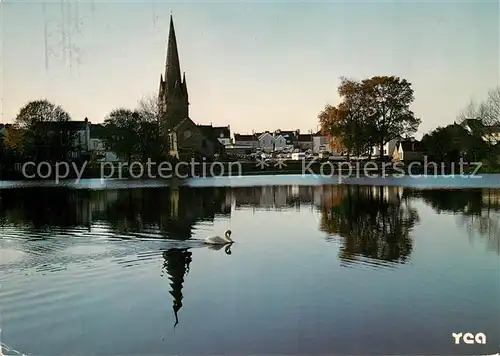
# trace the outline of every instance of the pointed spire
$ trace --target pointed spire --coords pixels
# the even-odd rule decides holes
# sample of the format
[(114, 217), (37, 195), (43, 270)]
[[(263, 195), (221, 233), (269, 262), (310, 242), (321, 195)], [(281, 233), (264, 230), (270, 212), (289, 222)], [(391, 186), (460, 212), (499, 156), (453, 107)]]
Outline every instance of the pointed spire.
[(165, 73), (165, 85), (167, 92), (172, 90), (176, 83), (180, 83), (181, 81), (180, 67), (178, 51), (175, 32), (172, 14), (170, 17), (170, 25), (167, 52), (166, 66)]
[(188, 95), (188, 94), (186, 78), (185, 72), (183, 72), (182, 86), (183, 90), (183, 94), (185, 95), (187, 101)]

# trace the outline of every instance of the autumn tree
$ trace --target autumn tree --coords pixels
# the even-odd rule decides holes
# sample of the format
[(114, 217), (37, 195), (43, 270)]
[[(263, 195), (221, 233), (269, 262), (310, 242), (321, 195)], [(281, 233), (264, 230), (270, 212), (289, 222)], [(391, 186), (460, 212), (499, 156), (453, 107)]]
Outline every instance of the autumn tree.
[(341, 103), (336, 106), (327, 105), (323, 111), (319, 114), (319, 118), (322, 130), (328, 134), (332, 143), (336, 148), (345, 149), (349, 154), (354, 153), (358, 155), (365, 153), (370, 148), (370, 132), (367, 121), (367, 113), (364, 96), (365, 92), (359, 83), (342, 77), (341, 83), (338, 88), (338, 92), (341, 98)]
[(409, 82), (405, 79), (393, 76), (376, 76), (371, 78), (363, 80), (359, 86), (362, 93), (364, 112), (368, 130), (371, 132), (370, 136), (380, 149), (380, 158), (383, 159), (384, 145), (391, 140), (399, 136), (408, 136), (413, 134), (418, 130), (421, 120), (415, 116), (410, 107), (414, 100), (414, 92)]

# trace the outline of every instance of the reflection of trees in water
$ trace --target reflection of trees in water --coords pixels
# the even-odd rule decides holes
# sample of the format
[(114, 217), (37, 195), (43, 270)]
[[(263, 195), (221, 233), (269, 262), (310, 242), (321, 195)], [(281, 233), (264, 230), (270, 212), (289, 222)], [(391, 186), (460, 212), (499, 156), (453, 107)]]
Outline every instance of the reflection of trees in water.
[(174, 328), (178, 323), (178, 311), (183, 307), (182, 301), (183, 297), (182, 290), (185, 276), (189, 273), (189, 268), (192, 261), (192, 253), (187, 249), (171, 249), (164, 252), (163, 256), (164, 258), (164, 270), (170, 280), (171, 294), (173, 298), (173, 308), (175, 319)]
[(23, 188), (21, 189), (12, 189), (0, 190), (0, 223), (3, 225), (13, 225), (19, 227), (31, 228), (37, 230), (45, 230), (54, 227), (64, 228), (80, 226), (87, 226), (88, 218), (88, 205), (90, 201), (90, 192), (82, 190), (73, 190), (61, 188)]
[(500, 254), (500, 189), (468, 189), (466, 190), (425, 190), (413, 192), (413, 195), (421, 198), (439, 213), (450, 213), (458, 215), (457, 222), (457, 226), (466, 228), (469, 238), (481, 237), (486, 239), (488, 249), (493, 250)]
[(275, 209), (278, 210), (290, 208), (300, 208), (301, 204), (306, 204), (311, 206), (314, 198), (314, 192), (320, 187), (306, 186), (257, 186), (255, 187), (243, 187), (233, 188), (232, 193), (236, 208), (242, 208), (249, 207), (267, 210)]
[(200, 221), (212, 221), (217, 214), (228, 215), (231, 211), (230, 205), (226, 204), (227, 193), (225, 188), (194, 188), (182, 187), (176, 190), (170, 189), (136, 189), (93, 191), (64, 189), (60, 188), (15, 189), (1, 191), (0, 222), (4, 225), (14, 225), (19, 227), (52, 229), (82, 226), (91, 227), (95, 221), (100, 221), (110, 226), (113, 231), (122, 233), (133, 232), (153, 232), (180, 239), (190, 238), (193, 225)]
[(412, 251), (411, 231), (420, 220), (417, 211), (410, 206), (409, 201), (399, 199), (400, 194), (388, 194), (388, 187), (338, 186), (331, 193), (331, 205), (323, 205), (321, 209), (322, 216), (320, 225), (320, 229), (330, 234), (335, 234), (343, 238), (343, 244), (340, 255), (343, 260), (351, 261), (360, 256), (378, 260), (405, 263)]

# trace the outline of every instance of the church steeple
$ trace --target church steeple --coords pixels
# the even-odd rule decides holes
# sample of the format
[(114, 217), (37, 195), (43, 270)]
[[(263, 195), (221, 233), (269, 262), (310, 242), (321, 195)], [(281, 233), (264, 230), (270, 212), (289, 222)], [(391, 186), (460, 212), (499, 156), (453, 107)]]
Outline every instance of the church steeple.
[(169, 37), (168, 42), (166, 63), (165, 74), (165, 88), (168, 94), (174, 91), (176, 86), (181, 84), (181, 75), (179, 58), (177, 45), (175, 32), (172, 14), (170, 17), (170, 22)]
[(182, 86), (183, 93), (185, 97), (186, 101), (188, 101), (188, 91), (187, 89), (186, 76), (184, 71), (183, 73)]

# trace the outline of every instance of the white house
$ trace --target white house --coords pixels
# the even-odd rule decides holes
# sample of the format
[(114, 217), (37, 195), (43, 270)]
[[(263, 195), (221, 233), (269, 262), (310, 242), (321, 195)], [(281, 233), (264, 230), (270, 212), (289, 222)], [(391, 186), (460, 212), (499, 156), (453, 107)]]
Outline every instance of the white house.
[(283, 135), (279, 134), (276, 134), (274, 138), (274, 147), (275, 151), (280, 151), (285, 149), (288, 148), (287, 140)]
[[(391, 157), (397, 144), (401, 141), (402, 141), (402, 137), (399, 136), (389, 141), (384, 144), (383, 152), (383, 156), (386, 157)], [(371, 152), (371, 156), (375, 158), (380, 156), (380, 149), (379, 145), (377, 145), (372, 147)]]
[(258, 135), (259, 147), (264, 151), (273, 151), (274, 149), (274, 139), (273, 135), (269, 132), (265, 132)]

